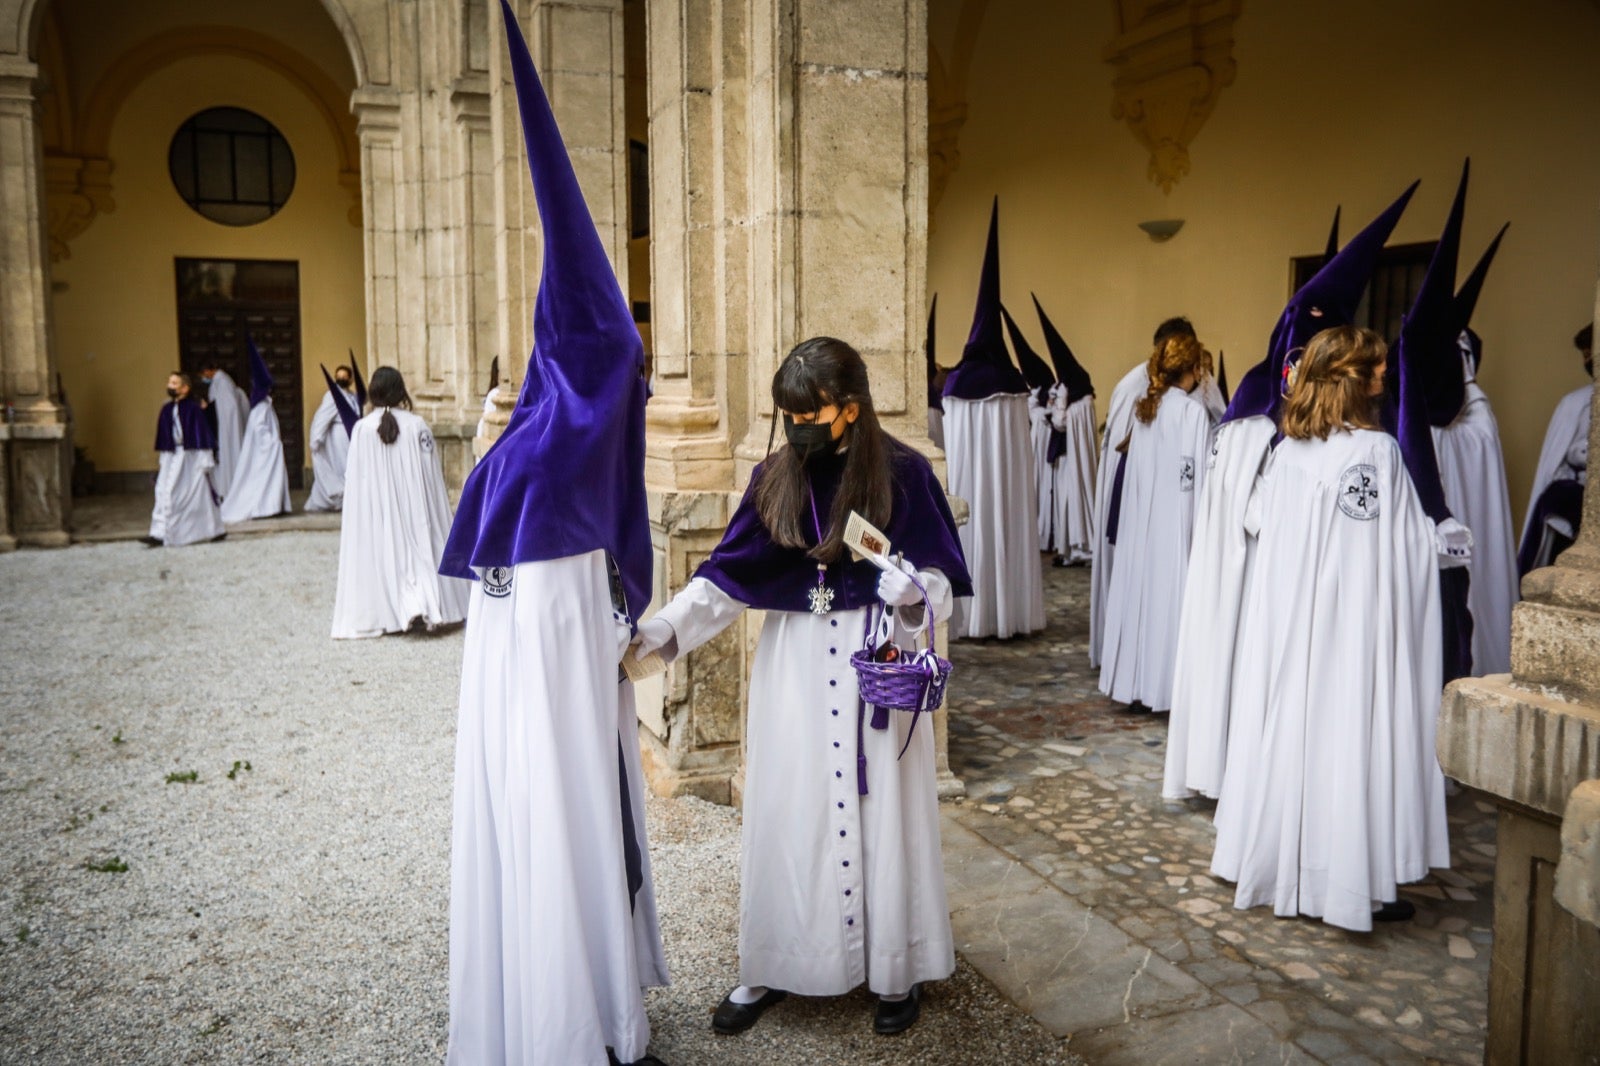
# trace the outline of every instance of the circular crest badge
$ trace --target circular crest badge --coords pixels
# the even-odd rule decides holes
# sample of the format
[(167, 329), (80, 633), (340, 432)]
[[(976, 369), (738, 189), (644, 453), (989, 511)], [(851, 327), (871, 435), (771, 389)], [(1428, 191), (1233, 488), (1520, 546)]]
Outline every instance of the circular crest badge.
[(1181, 456), (1180, 461), (1180, 492), (1190, 492), (1194, 489), (1195, 469), (1195, 464), (1192, 456)]
[(429, 431), (425, 429), (419, 433), (419, 445), (424, 452), (432, 452), (434, 448), (434, 441)]
[(1381, 512), (1376, 468), (1369, 464), (1357, 464), (1350, 467), (1341, 475), (1338, 502), (1338, 506), (1346, 515), (1359, 520), (1369, 520), (1377, 518)]
[(490, 567), (485, 569), (483, 576), (483, 585), (485, 594), (492, 597), (501, 598), (508, 597), (512, 589), (513, 577), (513, 568), (507, 567)]

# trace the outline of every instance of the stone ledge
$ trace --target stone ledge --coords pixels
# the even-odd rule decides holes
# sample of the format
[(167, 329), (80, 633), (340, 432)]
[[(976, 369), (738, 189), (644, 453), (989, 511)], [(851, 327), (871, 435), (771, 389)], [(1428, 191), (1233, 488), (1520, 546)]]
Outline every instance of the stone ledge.
[[(1512, 642), (1512, 668), (1518, 681), (1530, 686), (1550, 686), (1568, 697), (1600, 704), (1600, 659), (1594, 652), (1600, 645), (1600, 615), (1589, 609), (1526, 601), (1514, 607)], [(1556, 585), (1566, 589), (1563, 597), (1574, 590), (1564, 574), (1556, 579)]]
[(1561, 695), (1513, 682), (1509, 674), (1453, 682), (1445, 691), (1438, 727), (1437, 752), (1443, 771), (1461, 782), (1560, 820), (1563, 816), (1569, 795), (1578, 784), (1600, 774), (1600, 707), (1567, 701)]

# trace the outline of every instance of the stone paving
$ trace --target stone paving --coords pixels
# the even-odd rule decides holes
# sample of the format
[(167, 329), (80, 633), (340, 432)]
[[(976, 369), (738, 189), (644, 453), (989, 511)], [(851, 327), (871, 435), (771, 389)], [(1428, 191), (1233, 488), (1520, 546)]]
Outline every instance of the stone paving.
[(950, 745), (951, 768), (966, 784), (967, 800), (946, 805), (945, 844), (958, 946), (970, 962), (1090, 1062), (1192, 1062), (1232, 1056), (1273, 1061), (1481, 1063), (1492, 916), (1494, 809), (1483, 795), (1466, 790), (1449, 800), (1453, 866), (1400, 891), (1418, 907), (1416, 919), (1357, 935), (1308, 919), (1278, 919), (1266, 908), (1234, 911), (1231, 886), (1207, 875), (1213, 839), (1210, 802), (1167, 803), (1160, 795), (1167, 718), (1123, 709), (1099, 694), (1086, 657), (1088, 570), (1045, 569), (1050, 627), (1029, 640), (958, 642), (952, 650), (957, 672)]

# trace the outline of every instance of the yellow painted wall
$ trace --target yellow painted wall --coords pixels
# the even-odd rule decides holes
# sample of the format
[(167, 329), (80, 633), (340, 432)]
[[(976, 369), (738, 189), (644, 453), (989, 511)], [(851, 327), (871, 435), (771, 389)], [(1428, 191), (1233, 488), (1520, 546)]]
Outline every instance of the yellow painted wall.
[[(54, 265), (54, 318), (60, 371), (75, 412), (77, 442), (102, 471), (154, 470), (154, 424), (168, 372), (178, 364), (174, 257), (298, 260), (300, 267), (303, 421), (306, 426), (325, 388), (316, 364), (344, 362), (347, 348), (365, 349), (362, 232), (348, 217), (354, 197), (338, 183), (338, 148), (324, 117), (305, 93), (268, 66), (239, 57), (197, 56), (156, 71), (130, 93), (117, 114), (110, 141), (116, 210), (99, 218), (71, 244), (71, 258)], [(168, 176), (167, 157), (171, 136), (193, 113), (213, 106), (237, 106), (260, 114), (279, 128), (294, 151), (297, 171), (295, 190), (279, 214), (254, 227), (228, 227), (204, 219), (180, 199)]]
[[(1343, 204), (1346, 239), (1417, 177), (1424, 182), (1392, 240), (1401, 243), (1437, 238), (1464, 155), (1473, 160), (1461, 270), (1463, 276), (1503, 220), (1512, 222), (1472, 322), (1486, 344), (1482, 377), (1499, 419), (1518, 524), (1549, 413), (1563, 394), (1587, 382), (1569, 338), (1592, 313), (1600, 253), (1600, 137), (1600, 8), (1571, 0), (1406, 0), (1308, 0), (1246, 3), (1236, 29), (1237, 78), (1191, 146), (1192, 172), (1167, 195), (1146, 179), (1147, 151), (1110, 114), (1112, 69), (1100, 56), (1113, 31), (1111, 3), (989, 3), (970, 72), (960, 163), (932, 220), (928, 287), (940, 294), (939, 351), (942, 363), (956, 360), (969, 326), (991, 196), (1000, 194), (1003, 297), (1037, 346), (1043, 346), (1027, 295), (1032, 288), (1095, 378), (1103, 404), (1117, 378), (1146, 353), (1154, 324), (1170, 314), (1188, 314), (1211, 350), (1225, 349), (1232, 381), (1260, 357), (1288, 291), (1289, 258), (1321, 252), (1333, 206)], [(1155, 245), (1135, 226), (1140, 220), (1185, 218), (1181, 234)], [(931, 26), (950, 27), (961, 0), (932, 0)]]

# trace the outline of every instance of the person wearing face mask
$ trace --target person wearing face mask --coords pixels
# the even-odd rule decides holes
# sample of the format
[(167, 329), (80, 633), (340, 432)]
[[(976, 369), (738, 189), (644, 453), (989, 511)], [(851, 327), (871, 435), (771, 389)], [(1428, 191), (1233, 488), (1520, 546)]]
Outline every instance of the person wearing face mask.
[(218, 495), (224, 495), (231, 482), (241, 449), (249, 407), (248, 396), (213, 358), (202, 369), (202, 377), (207, 386), (207, 404), (216, 426), (217, 448), (217, 462), (211, 478)]
[(215, 465), (216, 436), (202, 403), (192, 397), (190, 375), (175, 370), (167, 379), (167, 401), (158, 418), (155, 446), (159, 462), (150, 530), (144, 541), (147, 545), (176, 547), (221, 538), (225, 532), (209, 477)]
[[(310, 438), (314, 482), (304, 508), (308, 512), (335, 511), (341, 510), (344, 493), (345, 471), (350, 439), (340, 418), (333, 392), (325, 393), (311, 421)], [(341, 364), (334, 371), (335, 386), (344, 393), (352, 406), (358, 405), (351, 369)]]
[(291, 505), (280, 425), (271, 394), (275, 380), (253, 339), (247, 336), (251, 375), (250, 408), (238, 461), (223, 501), (222, 514), (224, 522), (231, 524), (288, 513)]
[(1129, 434), (1117, 450), (1126, 454), (1125, 478), (1109, 541), (1117, 547), (1109, 588), (1099, 689), (1116, 701), (1162, 712), (1171, 708), (1172, 674), (1197, 496), (1204, 486), (1205, 464), (1215, 426), (1211, 414), (1196, 391), (1202, 379), (1212, 373), (1211, 355), (1192, 334), (1176, 333), (1165, 339), (1147, 363), (1148, 388), (1133, 406), (1134, 420)]
[[(1587, 481), (1588, 444), (1594, 386), (1588, 382), (1563, 397), (1550, 420), (1541, 450), (1523, 528), (1518, 559), (1519, 576), (1550, 564), (1575, 541), (1581, 521), (1583, 489)], [(1574, 335), (1573, 344), (1580, 354), (1584, 372), (1593, 379), (1593, 323), (1586, 324)]]
[[(788, 442), (759, 464), (719, 546), (672, 601), (638, 626), (637, 655), (659, 650), (668, 660), (688, 653), (726, 629), (748, 607), (767, 611), (750, 682), (742, 844), (739, 983), (714, 1011), (713, 1028), (723, 1034), (740, 1033), (789, 993), (837, 997), (864, 983), (880, 997), (873, 1028), (880, 1034), (899, 1033), (915, 1022), (920, 1011), (919, 984), (948, 977), (955, 966), (940, 848), (932, 729), (908, 713), (878, 714), (860, 703), (851, 659), (884, 603), (895, 609), (895, 644), (908, 648), (915, 634), (950, 615), (953, 598), (972, 594), (970, 580), (946, 497), (927, 460), (883, 431), (873, 407), (865, 362), (848, 343), (820, 336), (797, 345), (774, 374), (771, 394)], [(880, 571), (869, 561), (853, 561), (842, 537), (851, 512), (857, 512), (884, 532), (901, 559), (898, 569)]]

